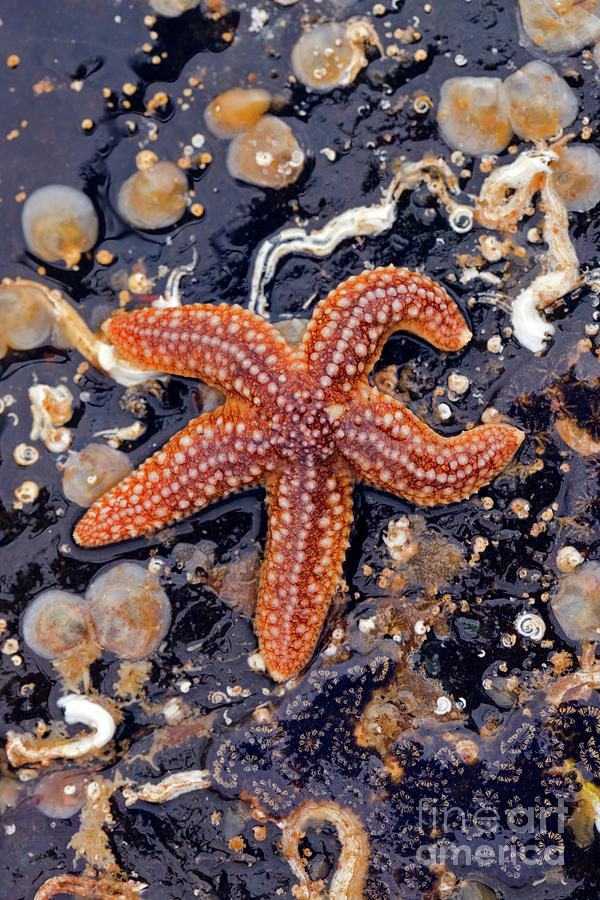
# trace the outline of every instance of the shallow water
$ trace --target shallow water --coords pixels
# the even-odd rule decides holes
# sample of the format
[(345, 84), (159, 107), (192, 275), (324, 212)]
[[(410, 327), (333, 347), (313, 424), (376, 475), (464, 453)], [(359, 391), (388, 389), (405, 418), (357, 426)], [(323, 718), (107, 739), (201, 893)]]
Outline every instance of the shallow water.
[[(33, 595), (53, 586), (82, 593), (96, 572), (112, 560), (160, 558), (172, 569), (164, 583), (173, 608), (173, 622), (162, 649), (154, 655), (145, 700), (125, 705), (113, 756), (93, 767), (111, 778), (117, 770), (141, 781), (188, 768), (209, 768), (217, 789), (185, 796), (166, 805), (126, 807), (118, 791), (111, 801), (110, 847), (124, 874), (147, 883), (148, 899), (291, 897), (294, 878), (279, 851), (279, 829), (273, 820), (259, 841), (246, 797), (253, 796), (276, 821), (309, 797), (336, 799), (358, 813), (372, 845), (366, 896), (374, 898), (435, 896), (437, 881), (419, 849), (446, 842), (468, 846), (540, 841), (539, 809), (564, 799), (570, 811), (577, 800), (571, 777), (549, 771), (574, 758), (588, 781), (600, 775), (599, 695), (572, 701), (566, 726), (548, 719), (544, 677), (556, 652), (573, 650), (551, 621), (544, 598), (557, 584), (556, 550), (574, 544), (587, 558), (598, 559), (598, 457), (582, 457), (564, 443), (554, 427), (559, 408), (599, 441), (599, 363), (592, 350), (576, 350), (599, 305), (594, 291), (582, 287), (555, 312), (556, 338), (540, 359), (508, 338), (501, 356), (488, 352), (486, 342), (509, 322), (499, 306), (469, 299), (487, 290), (484, 284), (461, 285), (455, 255), (474, 251), (474, 235), (456, 235), (425, 189), (403, 197), (394, 229), (378, 237), (346, 242), (325, 259), (291, 256), (280, 265), (268, 292), (272, 320), (305, 315), (305, 306), (366, 266), (394, 263), (422, 269), (449, 287), (470, 318), (475, 338), (462, 353), (445, 356), (416, 340), (396, 335), (387, 345), (377, 368), (399, 367), (401, 398), (441, 433), (454, 434), (477, 420), (490, 405), (529, 434), (514, 466), (469, 502), (419, 512), (430, 540), (462, 549), (463, 563), (424, 554), (404, 582), (401, 568), (393, 572), (382, 536), (390, 520), (416, 512), (408, 503), (369, 489), (356, 489), (354, 522), (344, 575), (349, 591), (334, 609), (312, 665), (298, 685), (283, 696), (263, 674), (251, 672), (246, 659), (257, 647), (250, 620), (205, 583), (190, 584), (173, 551), (178, 543), (214, 542), (217, 562), (230, 566), (263, 541), (266, 523), (262, 491), (235, 497), (172, 528), (170, 535), (92, 551), (75, 547), (70, 534), (82, 510), (64, 500), (57, 460), (39, 442), (40, 461), (27, 470), (14, 465), (13, 448), (28, 439), (31, 423), (27, 392), (32, 383), (68, 384), (76, 395), (73, 450), (81, 449), (102, 429), (131, 424), (132, 414), (120, 406), (123, 389), (90, 366), (76, 386), (77, 353), (46, 347), (0, 360), (5, 409), (0, 418), (0, 615), (6, 619), (5, 637), (20, 637), (19, 618)], [(50, 0), (43, 9), (3, 0), (0, 124), (2, 150), (0, 275), (36, 278), (39, 262), (25, 252), (20, 226), (21, 194), (53, 181), (83, 187), (101, 216), (101, 245), (116, 257), (108, 268), (90, 256), (75, 272), (48, 265), (42, 281), (70, 296), (93, 328), (119, 306), (118, 292), (138, 259), (162, 291), (164, 271), (189, 262), (193, 245), (200, 255), (196, 272), (182, 281), (183, 301), (247, 302), (254, 253), (261, 240), (298, 217), (317, 227), (342, 210), (378, 200), (399, 154), (413, 161), (430, 151), (451, 157), (437, 133), (434, 112), (421, 116), (412, 110), (412, 98), (423, 92), (436, 99), (443, 79), (460, 74), (506, 74), (532, 58), (520, 44), (511, 0), (434, 0), (430, 14), (421, 2), (396, 2), (372, 20), (382, 37), (416, 22), (426, 54), (423, 62), (373, 58), (352, 87), (317, 96), (289, 82), (291, 49), (304, 21), (372, 13), (371, 2), (256, 4), (270, 16), (262, 30), (252, 31), (252, 4), (237, 3), (215, 21), (199, 8), (177, 19), (159, 19), (152, 40), (144, 1)], [(218, 93), (247, 80), (275, 94), (310, 158), (298, 182), (280, 193), (236, 183), (225, 169), (225, 143), (212, 136), (203, 122), (204, 106)], [(189, 174), (205, 216), (187, 215), (173, 228), (154, 234), (131, 231), (116, 215), (116, 194), (141, 146), (174, 161), (195, 134), (203, 134), (211, 163)], [(80, 822), (45, 818), (23, 795), (3, 816), (0, 897), (29, 900), (50, 876), (86, 868), (68, 845)], [(504, 897), (599, 897), (598, 835), (583, 849), (564, 826), (564, 865), (483, 864), (449, 866), (459, 877), (486, 883)], [(7, 652), (0, 656), (2, 735), (15, 726), (32, 732), (38, 720), (63, 720), (55, 701), (63, 692), (53, 666), (21, 645), (18, 666)], [(137, 465), (203, 407), (196, 383), (174, 376), (147, 403), (145, 435), (121, 447)], [(163, 720), (160, 709), (174, 695), (197, 714), (214, 713), (212, 738), (193, 738), (141, 760)], [(504, 824), (494, 836), (472, 826), (472, 814), (486, 801), (504, 814), (516, 804), (538, 811), (536, 829), (520, 834)], [(596, 130), (599, 92), (597, 69), (579, 53), (563, 63), (592, 130)], [(594, 211), (572, 217), (572, 233), (583, 268), (596, 266), (600, 221)], [(329, 877), (340, 849), (330, 828), (306, 837), (312, 877)], [(432, 410), (451, 370), (467, 374), (472, 385), (466, 396), (450, 402), (453, 420), (441, 425)], [(366, 747), (356, 735), (356, 726), (372, 696), (397, 710)], [(419, 801), (434, 796), (437, 810), (459, 806), (466, 818), (435, 837)], [(511, 708), (487, 691), (482, 682), (495, 671), (529, 688)], [(92, 689), (113, 697), (119, 661), (106, 653), (91, 666)], [(546, 624), (545, 643), (514, 636), (514, 619), (530, 603)], [(476, 765), (461, 764), (443, 734), (474, 738), (480, 754)], [(389, 607), (391, 626), (369, 639), (357, 623)], [(42, 487), (35, 503), (14, 510), (14, 490), (27, 478)], [(144, 102), (159, 90), (172, 98), (166, 111), (144, 114)], [(534, 252), (528, 262), (512, 264), (507, 290), (534, 269)], [(251, 713), (267, 702), (273, 719), (263, 734)], [(447, 719), (434, 714), (436, 697), (451, 698), (453, 711)], [(337, 627), (345, 629), (336, 655), (322, 655)], [(433, 616), (425, 640), (414, 637), (414, 621)], [(518, 518), (510, 505), (518, 497), (530, 502), (528, 518)], [(475, 195), (483, 177), (476, 166), (464, 189)], [(470, 562), (477, 537), (489, 541), (479, 559)], [(13, 52), (21, 59), (13, 70), (3, 60)], [(80, 126), (86, 117), (96, 123), (88, 135)], [(184, 678), (192, 683), (184, 696), (177, 686)], [(393, 780), (393, 759), (405, 774)], [(243, 834), (243, 851), (229, 842)], [(319, 151), (336, 150), (334, 164)]]

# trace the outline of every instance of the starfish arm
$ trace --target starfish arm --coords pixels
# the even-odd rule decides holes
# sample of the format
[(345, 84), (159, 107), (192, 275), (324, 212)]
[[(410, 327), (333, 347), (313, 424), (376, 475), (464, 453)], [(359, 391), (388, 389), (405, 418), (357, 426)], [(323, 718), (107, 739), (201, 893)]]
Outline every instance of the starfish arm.
[(426, 340), (438, 349), (449, 351), (458, 350), (468, 342), (472, 335), (456, 303), (443, 288), (426, 276), (401, 268), (389, 267), (376, 269), (348, 279), (318, 304), (304, 337), (302, 347), (305, 361), (323, 388), (339, 387), (348, 392), (367, 375), (377, 360), (388, 337), (395, 331), (404, 330)]
[(86, 547), (102, 546), (147, 534), (186, 517), (233, 492), (260, 483), (272, 466), (270, 445), (256, 413), (251, 410), (242, 410), (231, 403), (196, 418), (170, 439), (164, 447), (94, 503), (79, 522), (74, 531), (75, 542)]
[(110, 319), (105, 327), (111, 340), (119, 352), (129, 361), (169, 373), (200, 378), (230, 396), (236, 396), (259, 406), (277, 394), (292, 352), (281, 334), (267, 321), (239, 306), (198, 304), (174, 309), (144, 309)]
[(272, 475), (268, 482), (269, 526), (257, 605), (255, 624), (261, 651), (270, 675), (277, 681), (283, 681), (299, 673), (310, 659), (316, 647), (331, 601), (340, 578), (352, 517), (352, 481), (345, 465), (335, 467), (323, 462), (306, 466), (298, 461), (290, 470)]
[(423, 506), (452, 503), (468, 497), (493, 480), (506, 466), (522, 442), (525, 434), (509, 424), (485, 424), (451, 437), (440, 436), (397, 401), (365, 386), (348, 409), (342, 424), (342, 433), (339, 442), (340, 451), (353, 468), (359, 480)]

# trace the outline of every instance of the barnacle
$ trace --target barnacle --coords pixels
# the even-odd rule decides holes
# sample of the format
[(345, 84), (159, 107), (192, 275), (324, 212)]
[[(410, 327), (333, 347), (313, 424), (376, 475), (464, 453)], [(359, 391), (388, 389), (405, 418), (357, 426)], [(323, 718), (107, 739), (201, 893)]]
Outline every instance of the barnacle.
[(73, 414), (74, 399), (72, 393), (66, 385), (60, 384), (55, 387), (49, 385), (36, 383), (29, 388), (28, 393), (31, 404), (32, 424), (30, 436), (32, 440), (42, 439), (48, 451), (58, 453), (67, 450), (71, 443), (73, 438), (72, 432), (63, 426), (70, 421)]

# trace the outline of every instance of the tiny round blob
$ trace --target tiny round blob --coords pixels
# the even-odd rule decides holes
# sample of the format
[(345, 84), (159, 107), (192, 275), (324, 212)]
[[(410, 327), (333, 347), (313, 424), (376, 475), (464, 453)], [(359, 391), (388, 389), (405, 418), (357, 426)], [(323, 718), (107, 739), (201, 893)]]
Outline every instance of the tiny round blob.
[(35, 255), (47, 262), (63, 261), (69, 266), (75, 266), (79, 261), (82, 254), (93, 247), (98, 237), (98, 218), (90, 198), (81, 191), (69, 186), (53, 184), (35, 190), (26, 200), (22, 212), (22, 229), (28, 249)]
[(321, 24), (302, 34), (293, 47), (291, 58), (294, 73), (300, 82), (315, 91), (326, 92), (341, 86), (346, 86), (352, 83), (360, 70), (369, 63), (365, 53), (365, 46), (369, 44), (379, 46), (379, 39), (370, 22), (365, 19), (354, 19), (347, 22)]
[(0, 330), (4, 339), (10, 347), (19, 350), (29, 350), (43, 345), (49, 341), (54, 322), (52, 310), (44, 292), (39, 288), (29, 285), (14, 283), (0, 285)]
[(289, 125), (274, 116), (264, 115), (254, 127), (238, 135), (230, 144), (227, 156), (227, 169), (232, 176), (244, 182), (262, 187), (279, 189), (287, 186), (296, 181), (302, 171), (305, 160), (305, 155)]
[(448, 79), (442, 84), (437, 119), (443, 139), (452, 147), (474, 156), (499, 153), (507, 147), (512, 137), (512, 130), (508, 110), (508, 102), (503, 83), (499, 78), (466, 76)]
[(558, 624), (568, 640), (575, 642), (600, 640), (600, 563), (594, 561), (585, 563), (572, 573), (564, 576), (561, 580), (558, 592), (550, 601), (550, 608)]
[(192, 9), (198, 6), (200, 0), (149, 0), (150, 7), (157, 13), (165, 17), (175, 18)]
[(137, 171), (124, 182), (119, 191), (117, 202), (118, 210), (123, 219), (134, 227), (146, 230), (155, 230), (168, 227), (176, 223), (182, 216), (186, 208), (188, 193), (188, 182), (186, 176), (174, 163), (167, 161), (160, 161), (151, 167)]
[(574, 51), (600, 40), (600, 0), (519, 0), (521, 17), (526, 34), (535, 48), (551, 54), (556, 54)]
[(73, 652), (88, 639), (88, 629), (83, 608), (83, 601), (78, 595), (58, 589), (49, 589), (38, 595), (27, 607), (22, 620), (22, 635), (28, 647), (40, 656), (47, 659), (57, 659)]
[(578, 114), (579, 104), (576, 96), (563, 78), (550, 65), (535, 59), (515, 72), (505, 80), (505, 85), (509, 106), (509, 113), (513, 129), (518, 136), (527, 140), (541, 140), (557, 134), (574, 121)]
[(555, 177), (555, 184), (559, 193), (563, 199), (568, 210), (579, 212), (584, 212), (593, 209), (600, 201), (600, 154), (596, 148), (583, 144), (577, 143), (566, 147), (560, 157)]
[(217, 137), (227, 139), (256, 125), (260, 119), (267, 111), (271, 103), (271, 96), (269, 92), (263, 89), (253, 88), (246, 89), (237, 87), (226, 91), (216, 97), (208, 106), (205, 111), (205, 120), (208, 127)]
[(49, 818), (62, 819), (70, 818), (82, 808), (86, 799), (86, 787), (90, 776), (81, 770), (71, 769), (63, 771), (59, 771), (44, 775), (36, 785), (32, 796), (39, 811)]
[(99, 646), (124, 659), (132, 660), (145, 658), (153, 652), (166, 634), (170, 625), (171, 609), (169, 600), (156, 575), (143, 566), (132, 562), (124, 562), (111, 567), (100, 574), (91, 582), (86, 593), (92, 633)]
[(102, 444), (92, 443), (79, 452), (71, 452), (63, 473), (63, 493), (67, 499), (83, 507), (89, 507), (101, 496), (130, 473), (131, 469), (128, 457), (122, 452)]

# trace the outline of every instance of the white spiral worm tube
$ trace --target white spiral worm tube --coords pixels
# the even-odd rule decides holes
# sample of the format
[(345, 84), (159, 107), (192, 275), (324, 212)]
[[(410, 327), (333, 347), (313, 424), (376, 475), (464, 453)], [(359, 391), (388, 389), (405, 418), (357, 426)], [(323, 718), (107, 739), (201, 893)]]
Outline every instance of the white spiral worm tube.
[(544, 620), (538, 614), (527, 611), (523, 611), (517, 617), (514, 624), (517, 631), (520, 635), (533, 641), (538, 642), (542, 640), (546, 630), (546, 626)]

